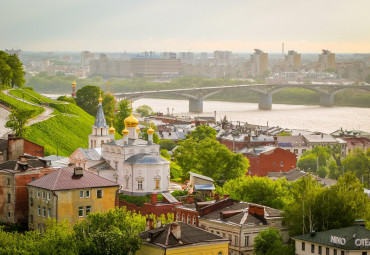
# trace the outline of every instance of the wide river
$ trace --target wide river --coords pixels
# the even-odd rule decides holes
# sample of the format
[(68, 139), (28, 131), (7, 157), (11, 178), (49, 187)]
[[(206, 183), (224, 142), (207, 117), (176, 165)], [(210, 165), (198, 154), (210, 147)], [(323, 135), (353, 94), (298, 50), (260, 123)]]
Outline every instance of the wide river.
[[(341, 128), (349, 130), (360, 130), (370, 132), (370, 108), (344, 107), (337, 106), (329, 108), (319, 106), (272, 104), (272, 110), (258, 110), (258, 103), (242, 103), (215, 101), (204, 101), (203, 106), (205, 111), (198, 116), (214, 116), (214, 111), (216, 111), (216, 116), (217, 120), (226, 115), (228, 120), (246, 122), (252, 124), (263, 125), (276, 126), (291, 129), (306, 129), (312, 131), (318, 131), (330, 133)], [(156, 112), (162, 112), (166, 114), (169, 108), (170, 113), (179, 116), (197, 116), (199, 114), (189, 113), (189, 100), (183, 100), (157, 99), (143, 98), (133, 102), (133, 107), (136, 108), (141, 105), (148, 105)]]

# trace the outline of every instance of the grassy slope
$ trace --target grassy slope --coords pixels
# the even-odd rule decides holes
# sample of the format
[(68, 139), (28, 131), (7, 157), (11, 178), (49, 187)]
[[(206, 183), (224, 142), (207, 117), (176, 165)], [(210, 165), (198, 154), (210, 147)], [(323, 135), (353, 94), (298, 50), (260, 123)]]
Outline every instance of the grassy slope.
[(9, 96), (2, 93), (1, 95), (1, 99), (8, 107), (12, 108), (23, 109), (34, 110), (34, 112), (31, 117), (35, 117), (45, 111), (44, 110), (42, 107), (39, 107), (25, 103), (14, 98)]

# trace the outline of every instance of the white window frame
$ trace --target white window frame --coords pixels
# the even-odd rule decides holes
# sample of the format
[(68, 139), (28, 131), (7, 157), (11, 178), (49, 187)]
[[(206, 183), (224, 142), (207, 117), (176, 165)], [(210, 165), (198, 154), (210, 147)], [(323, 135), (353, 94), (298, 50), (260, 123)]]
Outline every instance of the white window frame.
[(44, 217), (46, 217), (46, 208), (44, 207), (42, 208), (43, 216)]
[(86, 190), (85, 195), (86, 198), (90, 198), (90, 190)]
[(38, 204), (38, 216), (41, 216), (41, 208)]
[[(84, 217), (84, 207), (82, 206), (81, 205), (78, 209), (78, 216), (80, 217)], [(81, 214), (82, 212), (82, 216)]]
[(50, 200), (50, 192), (48, 192), (47, 195), (47, 200)]
[(80, 198), (84, 198), (84, 191), (82, 189), (80, 192)]
[[(103, 198), (103, 190), (101, 189), (102, 190), (97, 190), (96, 193), (97, 198)], [(98, 192), (101, 191), (101, 197), (98, 197)]]
[(91, 214), (91, 206), (86, 206), (86, 217), (90, 212)]

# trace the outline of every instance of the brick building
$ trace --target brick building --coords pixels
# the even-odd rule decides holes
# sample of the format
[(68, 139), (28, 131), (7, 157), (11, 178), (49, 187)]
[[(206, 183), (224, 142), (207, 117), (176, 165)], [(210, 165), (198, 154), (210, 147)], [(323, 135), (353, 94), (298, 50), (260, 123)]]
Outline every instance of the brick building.
[(27, 140), (23, 138), (17, 137), (13, 135), (8, 135), (8, 140), (2, 139), (0, 139), (0, 163), (9, 160), (14, 160), (18, 159), (22, 155), (26, 154), (37, 157), (44, 157), (44, 147)]
[(266, 176), (270, 172), (285, 172), (295, 168), (296, 166), (296, 155), (289, 151), (279, 148), (267, 146), (261, 146), (253, 148), (248, 148), (238, 151), (249, 159), (250, 165), (247, 175), (256, 176)]
[(21, 223), (27, 220), (28, 212), (28, 194), (26, 184), (43, 176), (54, 171), (55, 170), (49, 167), (47, 161), (28, 157), (22, 157), (18, 160), (11, 160), (0, 164), (0, 221), (7, 223)]

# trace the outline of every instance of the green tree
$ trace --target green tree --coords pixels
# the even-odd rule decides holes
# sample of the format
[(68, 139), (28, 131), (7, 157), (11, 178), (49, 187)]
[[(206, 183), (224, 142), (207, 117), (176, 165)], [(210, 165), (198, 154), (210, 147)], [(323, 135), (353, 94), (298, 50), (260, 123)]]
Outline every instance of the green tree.
[(114, 119), (115, 109), (115, 97), (110, 94), (106, 94), (103, 99), (102, 103), (104, 112), (106, 119), (109, 122), (107, 123), (111, 122), (108, 120), (113, 119)]
[(338, 179), (340, 175), (339, 170), (337, 164), (335, 160), (331, 160), (329, 163), (328, 169), (329, 167), (329, 172), (328, 177), (331, 179)]
[(292, 136), (292, 133), (289, 131), (285, 132), (285, 131), (282, 132), (277, 135), (280, 136)]
[(317, 158), (314, 154), (311, 154), (307, 155), (302, 155), (300, 159), (299, 159), (297, 163), (297, 167), (302, 170), (311, 172), (315, 172), (317, 167)]
[(173, 141), (169, 139), (162, 139), (161, 141), (160, 139), (159, 145), (160, 143), (160, 147), (161, 149), (165, 149), (169, 151), (173, 150), (176, 147), (176, 143)]
[(127, 211), (125, 207), (122, 207), (102, 213), (98, 212), (89, 214), (86, 220), (76, 224), (74, 227), (78, 244), (80, 254), (120, 254), (124, 255), (129, 254), (135, 254), (139, 248), (142, 241), (138, 234), (144, 230), (145, 224), (145, 216)]
[(143, 105), (139, 106), (136, 110), (136, 112), (141, 114), (142, 117), (145, 117), (153, 114), (153, 111), (151, 107), (147, 105)]
[(115, 122), (115, 127), (117, 132), (121, 134), (121, 133), (124, 128), (124, 120), (129, 116), (130, 116), (131, 111), (130, 102), (127, 100), (121, 100), (118, 104), (116, 117)]
[(5, 125), (5, 127), (12, 129), (17, 137), (25, 137), (25, 136), (27, 132), (27, 126), (26, 126), (30, 118), (33, 114), (34, 110), (22, 109), (17, 109), (13, 108), (15, 109), (11, 109), (11, 113), (8, 117), (8, 119)]
[(316, 171), (317, 175), (321, 178), (325, 178), (327, 174), (329, 171), (327, 167), (325, 166), (320, 166), (318, 170)]
[(174, 157), (177, 164), (182, 168), (184, 177), (188, 179), (189, 171), (195, 171), (212, 178), (219, 184), (223, 184), (226, 180), (241, 177), (246, 173), (249, 166), (249, 160), (241, 154), (236, 154), (232, 152), (225, 146), (221, 144), (216, 140), (211, 138), (205, 138), (204, 140), (198, 141), (191, 137), (183, 141), (180, 141), (178, 147), (174, 153)]
[(266, 255), (270, 249), (272, 249), (275, 245), (282, 244), (282, 238), (280, 234), (278, 229), (270, 228), (269, 228), (265, 230), (261, 230), (254, 240), (254, 253), (257, 255)]
[(210, 127), (205, 125), (200, 125), (202, 126), (197, 126), (195, 130), (193, 130), (188, 136), (187, 134), (187, 138), (192, 138), (197, 141), (201, 141), (207, 138), (215, 139), (217, 134), (217, 133), (214, 129)]
[[(149, 128), (149, 124), (147, 123), (143, 123), (145, 127), (141, 130), (141, 138), (147, 141), (148, 141), (148, 136), (147, 131)], [(153, 143), (159, 144), (160, 142), (160, 140), (156, 132), (158, 131), (158, 129), (155, 125), (151, 124), (153, 130), (155, 130), (155, 133), (153, 135)]]
[(16, 86), (20, 88), (22, 88), (25, 82), (24, 76), (25, 72), (23, 70), (23, 66), (17, 55), (13, 54), (14, 55), (9, 55), (7, 61), (8, 66), (10, 67), (12, 71), (12, 76), (11, 85), (14, 89), (14, 86)]
[(74, 98), (70, 97), (68, 97), (64, 95), (65, 96), (59, 96), (57, 99), (57, 101), (69, 102), (75, 104), (76, 104), (76, 102)]
[(350, 153), (343, 161), (342, 159), (342, 164), (345, 172), (352, 172), (364, 183), (367, 188), (370, 188), (370, 157), (365, 154), (362, 150), (358, 148), (353, 152), (355, 153)]
[(81, 108), (88, 113), (93, 116), (95, 116), (98, 108), (98, 101), (100, 92), (100, 88), (96, 86), (93, 86), (89, 85), (83, 87), (76, 92), (76, 104)]

